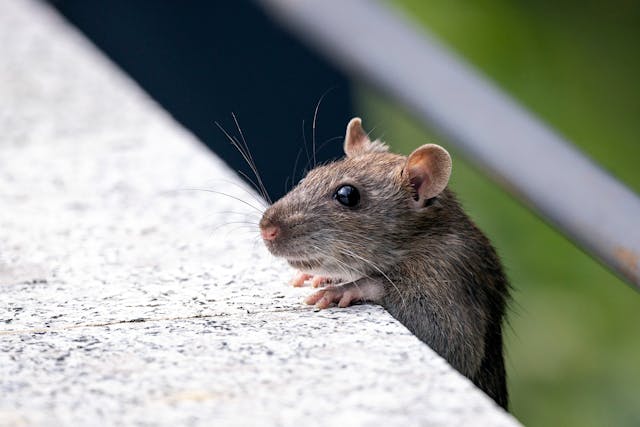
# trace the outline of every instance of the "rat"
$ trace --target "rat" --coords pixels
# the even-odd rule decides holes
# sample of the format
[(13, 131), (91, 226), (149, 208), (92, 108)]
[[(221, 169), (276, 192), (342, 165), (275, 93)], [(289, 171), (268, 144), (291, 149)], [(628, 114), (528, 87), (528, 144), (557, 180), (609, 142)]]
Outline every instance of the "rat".
[(448, 185), (452, 167), (451, 157), (445, 149), (435, 144), (422, 145), (407, 156), (390, 153), (387, 145), (378, 140), (371, 141), (358, 117), (348, 123), (344, 144), (345, 158), (312, 169), (291, 191), (266, 209), (259, 224), (263, 241), (271, 254), (283, 258), (300, 273), (292, 282), (298, 286), (310, 278), (314, 286), (326, 285), (306, 299), (306, 303), (323, 310), (333, 304), (343, 307), (362, 302), (380, 304), (394, 317), (504, 408), (509, 407), (504, 363), (502, 329), (510, 287), (497, 253), (487, 238), (465, 213)]

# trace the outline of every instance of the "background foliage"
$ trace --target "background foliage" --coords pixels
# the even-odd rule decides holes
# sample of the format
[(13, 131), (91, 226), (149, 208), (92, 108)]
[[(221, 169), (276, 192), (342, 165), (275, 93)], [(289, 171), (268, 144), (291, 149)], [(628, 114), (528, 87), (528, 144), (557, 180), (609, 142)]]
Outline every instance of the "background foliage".
[[(505, 263), (515, 291), (507, 332), (507, 357), (512, 413), (527, 425), (599, 426), (604, 425), (640, 425), (640, 295), (590, 258), (479, 173), (454, 151), (453, 186), (470, 214), (495, 243)], [(485, 0), (473, 2), (442, 0), (397, 0), (392, 3), (437, 36), (451, 48), (635, 191), (640, 193), (640, 48), (640, 8), (637, 2), (617, 0), (610, 2), (574, 2)], [(438, 142), (450, 148), (446, 142), (417, 126), (407, 114), (362, 86), (356, 94), (367, 128), (384, 129), (373, 133), (405, 153), (426, 142)]]

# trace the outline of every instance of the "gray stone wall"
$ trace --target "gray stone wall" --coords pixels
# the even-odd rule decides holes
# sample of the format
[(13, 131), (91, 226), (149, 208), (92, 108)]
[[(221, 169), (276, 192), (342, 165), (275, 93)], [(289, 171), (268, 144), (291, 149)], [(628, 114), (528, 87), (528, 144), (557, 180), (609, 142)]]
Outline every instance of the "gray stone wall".
[[(361, 306), (317, 312), (300, 301), (310, 290), (286, 286), (292, 271), (264, 251), (256, 230), (261, 202), (232, 172), (168, 116), (85, 40), (42, 3), (25, 0), (0, 1), (0, 200), (0, 425), (498, 425), (511, 426), (517, 423), (378, 306)], [(196, 188), (227, 193), (230, 197)]]

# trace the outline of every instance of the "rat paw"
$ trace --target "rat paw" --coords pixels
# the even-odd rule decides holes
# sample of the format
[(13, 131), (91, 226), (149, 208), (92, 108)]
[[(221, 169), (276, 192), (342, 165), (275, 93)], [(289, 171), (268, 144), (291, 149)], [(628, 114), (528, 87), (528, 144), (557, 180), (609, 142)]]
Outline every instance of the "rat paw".
[(344, 308), (361, 299), (362, 298), (362, 294), (357, 287), (349, 286), (352, 284), (343, 284), (345, 285), (332, 286), (325, 288), (311, 295), (305, 299), (305, 303), (309, 305), (314, 305), (320, 309), (327, 309), (332, 303), (337, 303), (339, 308)]
[(366, 301), (377, 303), (381, 301), (385, 294), (385, 289), (383, 283), (378, 279), (366, 277), (352, 282), (345, 283), (337, 285), (331, 285), (311, 295), (305, 299), (305, 304), (314, 305), (320, 309), (324, 309), (335, 303), (342, 308), (347, 307), (355, 302)]

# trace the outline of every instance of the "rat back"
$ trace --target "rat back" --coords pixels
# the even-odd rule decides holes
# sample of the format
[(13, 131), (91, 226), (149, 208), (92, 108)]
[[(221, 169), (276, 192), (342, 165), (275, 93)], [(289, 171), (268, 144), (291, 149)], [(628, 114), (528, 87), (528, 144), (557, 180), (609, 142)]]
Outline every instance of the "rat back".
[(486, 237), (463, 211), (452, 192), (446, 189), (433, 203), (429, 210), (429, 214), (416, 221), (415, 234), (405, 242), (411, 251), (387, 274), (395, 286), (390, 286), (382, 302), (383, 306), (419, 338), (425, 342), (460, 372), (469, 378), (506, 410), (508, 399), (503, 353), (502, 324), (509, 295), (509, 286), (496, 252)]

